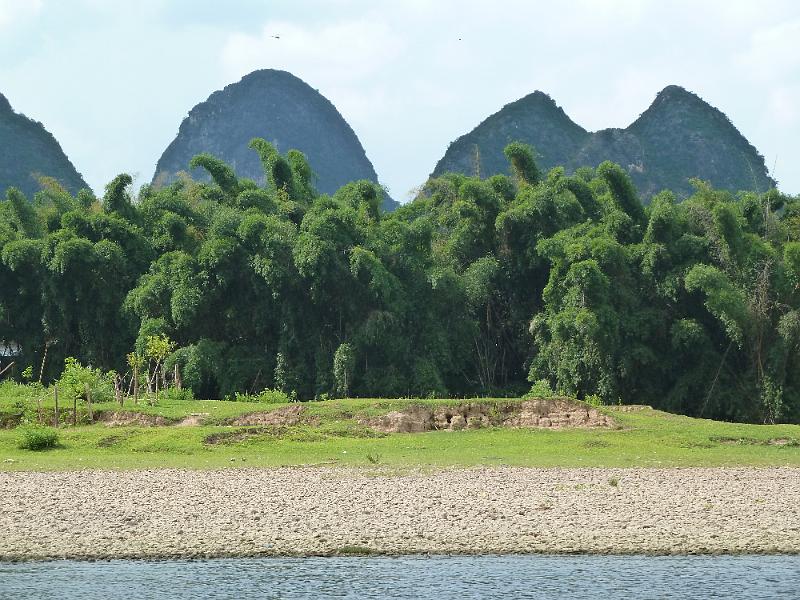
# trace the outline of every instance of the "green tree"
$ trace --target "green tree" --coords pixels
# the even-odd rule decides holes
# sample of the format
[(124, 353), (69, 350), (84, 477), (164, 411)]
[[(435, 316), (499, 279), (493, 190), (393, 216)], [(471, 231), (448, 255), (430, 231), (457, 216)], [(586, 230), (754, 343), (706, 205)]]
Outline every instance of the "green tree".
[(337, 392), (342, 397), (348, 397), (352, 383), (353, 372), (355, 367), (355, 356), (352, 347), (346, 343), (342, 343), (336, 350), (333, 361), (333, 371)]
[(166, 378), (164, 370), (164, 363), (167, 358), (175, 348), (175, 343), (165, 335), (155, 336), (156, 335), (147, 337), (145, 351), (145, 356), (150, 359), (152, 365), (150, 377), (150, 380), (155, 392), (155, 402), (157, 403), (159, 399), (159, 383), (166, 389)]
[(520, 185), (535, 185), (540, 181), (541, 175), (535, 161), (535, 152), (532, 146), (518, 142), (513, 142), (504, 147), (504, 153), (506, 157), (511, 164), (513, 172), (517, 180)]

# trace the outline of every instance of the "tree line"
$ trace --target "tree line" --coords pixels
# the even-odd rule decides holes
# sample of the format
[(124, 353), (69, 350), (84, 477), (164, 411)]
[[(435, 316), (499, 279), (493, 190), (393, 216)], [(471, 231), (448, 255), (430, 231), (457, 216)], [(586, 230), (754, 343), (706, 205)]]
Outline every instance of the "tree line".
[(562, 167), (540, 173), (531, 147), (515, 142), (505, 148), (510, 174), (482, 178), (448, 174), (428, 181), (414, 201), (389, 214), (380, 210), (383, 189), (368, 181), (350, 182), (331, 196), (316, 193), (312, 168), (299, 150), (281, 154), (264, 139), (253, 139), (250, 147), (259, 155), (268, 179), (265, 187), (236, 176), (232, 168), (209, 154), (196, 155), (189, 166), (205, 168), (213, 180), (202, 184), (186, 176), (164, 188), (144, 186), (134, 196), (129, 175), (116, 176), (99, 199), (86, 189), (72, 196), (51, 179), (31, 200), (12, 188), (0, 206), (0, 343), (19, 348), (18, 365), (31, 365), (45, 382), (59, 377), (68, 356), (99, 369), (125, 372), (153, 339), (170, 340), (160, 371), (175, 374), (199, 397), (216, 398), (274, 388), (307, 399), (332, 396), (428, 396), (521, 395), (535, 383), (578, 398), (598, 395), (607, 403), (641, 403), (692, 415), (753, 422), (800, 421), (800, 199), (779, 192), (731, 194), (695, 180), (695, 193), (682, 203), (665, 191), (643, 206), (625, 170), (609, 162), (568, 175)]

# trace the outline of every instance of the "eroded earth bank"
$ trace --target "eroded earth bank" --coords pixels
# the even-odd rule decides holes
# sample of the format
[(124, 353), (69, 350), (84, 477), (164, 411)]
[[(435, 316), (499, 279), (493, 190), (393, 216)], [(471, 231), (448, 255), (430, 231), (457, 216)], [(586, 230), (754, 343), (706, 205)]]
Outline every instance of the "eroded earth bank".
[(161, 470), (145, 471), (10, 472), (0, 473), (0, 559), (242, 556), (330, 554), (369, 551), (391, 554), (416, 553), (800, 553), (800, 469), (789, 468), (573, 469), (479, 468), (395, 473), (387, 470), (314, 467), (270, 469), (232, 469), (216, 471)]

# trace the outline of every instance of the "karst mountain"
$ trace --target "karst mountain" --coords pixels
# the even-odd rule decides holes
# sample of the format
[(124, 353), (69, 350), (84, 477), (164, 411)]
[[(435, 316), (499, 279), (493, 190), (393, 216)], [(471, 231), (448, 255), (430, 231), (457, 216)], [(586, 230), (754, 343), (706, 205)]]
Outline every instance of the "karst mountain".
[[(319, 192), (331, 194), (343, 185), (356, 180), (378, 181), (375, 171), (354, 131), (330, 101), (296, 76), (284, 71), (265, 69), (252, 72), (239, 81), (211, 94), (209, 98), (192, 108), (181, 124), (177, 136), (168, 146), (157, 163), (153, 184), (159, 186), (173, 181), (182, 170), (199, 180), (208, 180), (208, 174), (201, 169), (190, 170), (188, 164), (193, 156), (200, 153), (209, 153), (231, 165), (239, 177), (250, 178), (263, 185), (265, 181), (265, 174), (257, 153), (247, 147), (251, 139), (259, 137), (271, 142), (282, 153), (292, 149), (302, 150), (316, 176), (315, 187)], [(384, 200), (384, 208), (391, 209), (397, 204), (387, 196)]]
[(451, 144), (433, 171), (433, 177), (449, 172), (484, 176), (509, 172), (503, 149), (509, 142), (518, 141), (530, 144), (536, 149), (540, 166), (545, 169), (563, 164), (569, 172), (583, 166), (594, 167), (608, 159), (626, 168), (644, 201), (663, 189), (670, 189), (679, 197), (687, 197), (692, 191), (692, 177), (707, 181), (716, 188), (735, 191), (746, 190), (763, 192), (776, 184), (768, 174), (764, 159), (722, 112), (682, 87), (671, 85), (661, 91), (650, 106), (627, 129), (612, 128), (589, 132), (576, 123), (545, 93), (537, 91), (507, 105)]
[(43, 124), (13, 110), (9, 101), (0, 92), (0, 198), (5, 198), (7, 188), (14, 187), (19, 189), (29, 198), (42, 189), (42, 177), (54, 178), (60, 185), (73, 194), (82, 188), (88, 187), (80, 174), (70, 161), (53, 135), (46, 130)]

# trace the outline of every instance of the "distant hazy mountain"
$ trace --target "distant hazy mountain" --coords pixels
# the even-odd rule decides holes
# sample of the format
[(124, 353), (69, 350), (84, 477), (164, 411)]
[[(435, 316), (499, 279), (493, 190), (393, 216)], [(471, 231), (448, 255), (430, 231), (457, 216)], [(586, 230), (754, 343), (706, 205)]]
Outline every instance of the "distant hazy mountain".
[[(304, 152), (317, 177), (316, 188), (321, 192), (331, 194), (348, 182), (363, 179), (378, 182), (375, 171), (355, 133), (330, 101), (300, 79), (287, 72), (269, 69), (256, 71), (214, 93), (205, 101), (195, 106), (181, 124), (178, 134), (159, 159), (153, 181), (156, 186), (173, 181), (179, 171), (189, 171), (188, 164), (193, 155), (207, 152), (229, 163), (240, 177), (252, 178), (263, 185), (266, 178), (257, 153), (247, 147), (252, 138), (261, 137), (273, 143), (282, 154), (292, 148)], [(196, 168), (190, 173), (195, 179), (208, 180), (206, 172)], [(391, 209), (397, 204), (386, 198), (383, 207)]]
[(41, 189), (38, 178), (44, 176), (55, 178), (65, 188), (73, 194), (82, 188), (89, 187), (64, 153), (56, 139), (46, 130), (42, 124), (14, 111), (6, 97), (0, 94), (0, 198), (5, 199), (6, 190), (10, 187), (17, 187), (30, 198)]
[(484, 176), (509, 171), (502, 150), (511, 140), (532, 144), (538, 153), (540, 167), (544, 169), (563, 164), (570, 171), (582, 166), (594, 167), (605, 160), (611, 160), (626, 168), (643, 198), (648, 198), (662, 189), (671, 189), (680, 197), (688, 196), (693, 191), (688, 179), (697, 177), (720, 189), (765, 191), (776, 183), (769, 177), (763, 158), (722, 112), (708, 104), (696, 95), (678, 86), (668, 86), (658, 94), (651, 106), (626, 129), (611, 128), (592, 133), (575, 124), (549, 96), (538, 91), (508, 105), (451, 144), (434, 169), (433, 177), (449, 171)]

